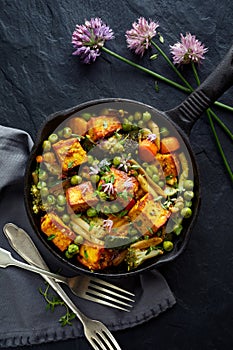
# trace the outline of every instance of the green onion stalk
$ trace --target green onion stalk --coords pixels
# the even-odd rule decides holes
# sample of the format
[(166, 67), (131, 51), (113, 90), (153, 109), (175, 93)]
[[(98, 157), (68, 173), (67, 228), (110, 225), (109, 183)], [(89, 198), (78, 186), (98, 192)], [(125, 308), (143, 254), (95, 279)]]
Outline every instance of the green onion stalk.
[[(102, 51), (103, 51), (125, 63), (146, 73), (161, 81), (182, 91), (189, 94), (195, 90), (191, 85), (183, 76), (166, 54), (155, 42), (151, 40), (151, 43), (166, 61), (173, 70), (185, 85), (182, 85), (167, 78), (155, 72), (124, 57), (112, 51), (104, 46), (102, 47)], [(215, 120), (228, 136), (233, 141), (233, 135), (229, 129), (216, 114), (211, 108), (208, 108), (207, 113), (208, 119), (219, 151), (224, 163), (226, 169), (229, 175), (231, 180), (233, 181), (233, 174), (230, 167), (223, 150), (217, 134), (216, 130), (214, 126), (213, 119)], [(217, 101), (213, 104), (228, 111), (233, 112), (233, 107), (230, 106)], [(192, 63), (192, 67), (195, 79), (198, 85), (200, 85), (200, 80), (197, 72), (194, 63)]]

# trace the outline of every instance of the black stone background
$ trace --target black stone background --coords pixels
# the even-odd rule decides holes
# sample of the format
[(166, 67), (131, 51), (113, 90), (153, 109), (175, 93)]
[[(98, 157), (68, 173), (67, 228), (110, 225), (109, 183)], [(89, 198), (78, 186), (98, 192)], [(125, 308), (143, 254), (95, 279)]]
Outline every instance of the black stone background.
[[(168, 53), (168, 45), (178, 41), (180, 33), (190, 32), (196, 35), (209, 49), (204, 62), (199, 71), (202, 80), (211, 72), (232, 44), (233, 24), (233, 0), (195, 0), (191, 1), (177, 0), (127, 0), (100, 1), (82, 0), (0, 0), (0, 100), (0, 124), (26, 130), (34, 139), (41, 124), (49, 114), (93, 99), (109, 97), (122, 97), (141, 101), (154, 106), (159, 109), (166, 110), (177, 105), (185, 98), (185, 94), (159, 82), (160, 92), (156, 93), (154, 89), (154, 79), (103, 53), (94, 65), (81, 65), (77, 57), (72, 56), (71, 36), (76, 23), (82, 24), (85, 19), (98, 16), (108, 23), (115, 33), (115, 40), (107, 43), (107, 47), (136, 61), (141, 61), (126, 49), (124, 33), (140, 15), (159, 21), (161, 32), (165, 39), (164, 49)], [(199, 166), (202, 192), (202, 206), (187, 249), (175, 262), (160, 268), (176, 297), (177, 303), (173, 308), (144, 324), (129, 330), (118, 332), (114, 334), (123, 349), (196, 350), (233, 349), (233, 255), (232, 186), (216, 148), (215, 142), (205, 114), (196, 123), (191, 134), (190, 139)], [(27, 348), (38, 350), (90, 349), (84, 339), (35, 346)], [(149, 54), (141, 60), (144, 65), (176, 80), (175, 76), (161, 58), (155, 61), (149, 61)], [(224, 149), (231, 164), (233, 159), (232, 144), (222, 131), (217, 127)], [(216, 108), (218, 114), (231, 130), (233, 114)], [(220, 100), (233, 106), (232, 88)], [(194, 82), (189, 69), (185, 66), (184, 75)]]

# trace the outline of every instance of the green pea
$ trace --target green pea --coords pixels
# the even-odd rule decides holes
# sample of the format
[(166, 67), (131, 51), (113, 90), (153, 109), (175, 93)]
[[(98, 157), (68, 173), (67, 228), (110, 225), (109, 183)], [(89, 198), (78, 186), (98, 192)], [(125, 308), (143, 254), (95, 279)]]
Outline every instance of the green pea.
[(152, 176), (152, 180), (157, 183), (159, 180), (159, 176), (157, 174), (153, 174)]
[(113, 163), (116, 167), (117, 166), (120, 165), (121, 161), (121, 157), (117, 156), (115, 158), (114, 156)]
[(65, 253), (65, 257), (69, 259), (71, 259), (73, 256), (73, 254), (70, 254), (67, 250)]
[(169, 134), (169, 130), (165, 127), (161, 127), (160, 130), (160, 135), (161, 133), (163, 137), (167, 137)]
[(173, 242), (169, 241), (164, 241), (163, 243), (163, 247), (165, 251), (171, 251), (172, 250), (174, 245), (173, 246)]
[(48, 195), (47, 198), (47, 203), (52, 205), (56, 203), (56, 200), (54, 196), (52, 195)]
[(183, 228), (181, 224), (176, 224), (173, 229), (173, 231), (177, 236), (180, 235), (181, 232)]
[(42, 147), (45, 152), (52, 150), (51, 149), (51, 142), (49, 140), (45, 140), (43, 143)]
[(93, 184), (97, 183), (100, 179), (100, 176), (98, 174), (95, 174), (91, 175), (90, 179)]
[(52, 144), (56, 143), (58, 140), (59, 139), (57, 134), (54, 133), (52, 134), (48, 137), (48, 141), (52, 142), (50, 143)]
[(187, 207), (191, 207), (192, 205), (192, 201), (185, 201), (185, 206)]
[(187, 190), (192, 190), (194, 186), (194, 182), (192, 180), (188, 180), (188, 179), (184, 181), (184, 188)]
[(142, 117), (142, 113), (140, 112), (135, 112), (134, 115), (134, 119), (135, 121), (139, 121)]
[(63, 214), (62, 219), (63, 222), (67, 224), (68, 223), (70, 222), (70, 216), (67, 214)]
[(123, 123), (122, 126), (123, 131), (127, 132), (131, 131), (132, 127), (132, 123), (131, 125), (128, 121), (128, 123)]
[(148, 164), (147, 162), (143, 162), (142, 165), (143, 168), (147, 168)]
[(47, 197), (49, 195), (49, 191), (47, 187), (43, 187), (40, 191), (41, 197)]
[(144, 124), (144, 121), (143, 120), (139, 120), (138, 122), (138, 126), (139, 128), (143, 128)]
[(188, 207), (184, 207), (181, 211), (181, 215), (185, 218), (189, 218), (192, 214), (192, 210)]
[(153, 176), (153, 172), (150, 167), (148, 167), (146, 168), (146, 172), (150, 178), (151, 177)]
[(194, 196), (194, 192), (192, 191), (185, 191), (184, 194), (184, 199), (188, 201), (190, 201)]
[(122, 153), (124, 150), (124, 146), (122, 144), (118, 143), (114, 145), (112, 149), (113, 153)]
[(47, 172), (45, 170), (41, 169), (39, 171), (38, 177), (39, 175), (39, 180), (45, 181), (46, 179), (47, 181), (48, 176)]
[(64, 212), (65, 211), (65, 207), (57, 204), (56, 206), (56, 210), (60, 213)]
[(74, 242), (77, 246), (78, 245), (82, 244), (84, 240), (82, 236), (81, 235), (77, 235), (74, 240)]
[(128, 118), (128, 121), (133, 122), (134, 118), (133, 114), (132, 116), (131, 114)]
[(144, 122), (148, 122), (151, 118), (151, 114), (147, 111), (143, 113), (143, 120)]
[(66, 203), (66, 197), (64, 195), (60, 194), (57, 196), (57, 204), (61, 206), (64, 206)]
[(81, 183), (82, 181), (82, 177), (78, 175), (73, 175), (71, 178), (70, 183), (71, 181), (71, 185), (77, 185)]
[(91, 208), (87, 209), (87, 212), (86, 213), (88, 217), (93, 217), (97, 215), (97, 212), (95, 208)]
[(180, 210), (182, 210), (184, 208), (184, 204), (183, 200), (177, 200), (176, 204), (175, 202), (175, 207), (179, 209)]
[(101, 201), (105, 201), (107, 198), (107, 194), (104, 192), (99, 192), (99, 197)]
[(149, 166), (151, 170), (154, 174), (158, 174), (158, 168), (154, 165), (150, 165), (152, 166)]
[(72, 254), (73, 255), (79, 252), (79, 246), (76, 244), (70, 244), (67, 250), (69, 254)]
[(72, 133), (72, 129), (69, 127), (65, 127), (63, 130), (63, 137), (67, 139), (70, 137), (71, 137)]
[(94, 158), (92, 155), (88, 155), (87, 159), (88, 157), (88, 162), (89, 164), (93, 164)]
[(162, 189), (165, 185), (164, 181), (159, 181), (158, 184)]
[(61, 138), (63, 137), (63, 129), (61, 129), (57, 131), (58, 136)]
[(39, 181), (37, 184), (37, 188), (40, 189), (44, 188), (42, 187), (47, 187), (47, 185), (45, 181)]

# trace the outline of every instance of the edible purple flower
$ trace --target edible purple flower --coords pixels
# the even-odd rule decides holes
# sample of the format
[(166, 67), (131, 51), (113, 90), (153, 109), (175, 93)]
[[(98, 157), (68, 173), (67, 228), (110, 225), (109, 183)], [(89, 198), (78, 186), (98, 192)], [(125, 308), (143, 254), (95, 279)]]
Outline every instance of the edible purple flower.
[(114, 194), (114, 188), (113, 183), (110, 182), (102, 185), (103, 189), (104, 192), (107, 193), (108, 196), (111, 196), (109, 195)]
[(114, 37), (113, 31), (99, 18), (91, 18), (90, 21), (86, 20), (84, 25), (79, 25), (77, 24), (72, 36), (72, 43), (75, 49), (73, 55), (78, 55), (83, 62), (87, 64), (94, 62), (100, 54), (100, 50), (104, 45), (105, 41), (113, 39)]
[(89, 174), (92, 175), (97, 175), (100, 171), (101, 170), (98, 165), (94, 164), (94, 165), (90, 167), (90, 171)]
[(121, 158), (121, 163), (119, 164), (118, 169), (124, 168), (122, 169), (126, 172), (128, 172), (128, 168), (130, 165), (130, 163), (128, 162), (131, 157), (129, 156), (125, 157), (124, 154)]
[(157, 138), (156, 134), (150, 134), (147, 136), (147, 140), (151, 141), (152, 142)]
[(109, 231), (107, 232), (110, 232), (112, 228), (113, 224), (113, 221), (109, 219), (107, 219), (103, 221), (103, 227)]
[(191, 33), (186, 33), (186, 36), (183, 36), (183, 34), (180, 34), (181, 38), (181, 41), (174, 44), (175, 45), (170, 46), (171, 52), (173, 56), (173, 63), (176, 64), (188, 64), (192, 62), (196, 63), (200, 63), (204, 58), (204, 54), (209, 50), (198, 40), (197, 40), (195, 35), (191, 35)]
[(128, 190), (132, 188), (133, 187), (133, 183), (132, 178), (129, 178), (125, 181), (124, 186), (127, 190)]
[(151, 43), (152, 38), (156, 35), (156, 30), (159, 26), (159, 24), (158, 23), (151, 20), (149, 22), (143, 17), (138, 18), (138, 22), (134, 22), (132, 25), (132, 29), (127, 31), (126, 32), (126, 40), (128, 45), (127, 46), (137, 54), (141, 55), (142, 56), (149, 47)]

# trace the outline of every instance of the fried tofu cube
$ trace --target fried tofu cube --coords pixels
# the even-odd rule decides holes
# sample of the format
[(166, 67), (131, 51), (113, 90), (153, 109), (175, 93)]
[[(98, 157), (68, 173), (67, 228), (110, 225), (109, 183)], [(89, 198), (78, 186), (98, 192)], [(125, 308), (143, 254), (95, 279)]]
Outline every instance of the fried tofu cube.
[(77, 257), (78, 261), (90, 269), (95, 270), (103, 269), (107, 267), (112, 265), (112, 261), (114, 256), (112, 251), (101, 246), (93, 246), (87, 243), (88, 244), (82, 244), (80, 247), (79, 254)]
[(55, 237), (50, 239), (62, 252), (66, 250), (70, 244), (75, 238), (76, 236), (74, 232), (67, 226), (62, 221), (59, 216), (52, 212), (46, 214), (45, 215), (42, 219), (41, 226), (41, 230), (49, 237)]
[(55, 152), (59, 162), (64, 172), (68, 172), (68, 170), (73, 168), (87, 161), (87, 157), (86, 152), (82, 147), (77, 138), (70, 138), (65, 140), (61, 140), (54, 144), (52, 146)]
[(118, 118), (114, 116), (100, 116), (96, 117), (92, 117), (88, 122), (88, 132), (87, 132), (91, 139), (91, 140), (96, 141), (103, 138), (111, 136), (113, 133), (120, 129), (121, 129), (121, 124)]
[(68, 188), (66, 192), (66, 197), (67, 203), (71, 210), (74, 211), (82, 212), (89, 208), (90, 207), (96, 205), (98, 201), (97, 197), (95, 196), (93, 187), (90, 181), (81, 184), (73, 187)]
[(155, 156), (157, 160), (160, 164), (162, 168), (166, 182), (167, 183), (171, 185), (175, 184), (177, 182), (177, 178), (179, 169), (178, 170), (178, 165), (176, 162), (176, 158), (171, 154), (163, 154), (157, 153), (157, 155)]
[(129, 212), (128, 214), (134, 226), (140, 231), (142, 235), (152, 235), (158, 231), (160, 227), (162, 227), (167, 221), (170, 215), (170, 211), (163, 208), (160, 202), (155, 202), (151, 194), (147, 193), (146, 195), (139, 200), (137, 202), (134, 206)]

